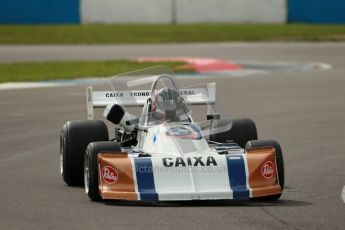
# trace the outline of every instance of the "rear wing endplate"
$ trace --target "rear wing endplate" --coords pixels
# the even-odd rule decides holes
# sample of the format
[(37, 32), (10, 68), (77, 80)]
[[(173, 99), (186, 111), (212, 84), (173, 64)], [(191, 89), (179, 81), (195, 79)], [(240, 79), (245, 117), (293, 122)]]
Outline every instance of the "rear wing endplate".
[[(89, 120), (94, 119), (94, 108), (104, 108), (110, 104), (118, 104), (125, 107), (139, 107), (144, 105), (150, 96), (150, 90), (119, 91), (93, 91), (91, 86), (86, 89), (87, 112), (87, 116)], [(187, 102), (187, 104), (196, 105), (200, 105), (215, 104), (216, 96), (216, 83), (207, 83), (207, 88), (195, 88), (181, 89), (180, 94)]]

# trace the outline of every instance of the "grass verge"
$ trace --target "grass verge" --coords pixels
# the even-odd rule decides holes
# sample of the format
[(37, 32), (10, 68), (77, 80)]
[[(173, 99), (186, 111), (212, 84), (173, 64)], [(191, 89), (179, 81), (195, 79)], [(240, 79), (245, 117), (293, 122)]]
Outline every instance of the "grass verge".
[(249, 24), (195, 24), (173, 25), (157, 25), (153, 24), (149, 25), (125, 25), (117, 24), (113, 25), (95, 24), (90, 24), (86, 25), (0, 25), (0, 44), (122, 44), (145, 43), (167, 43), (190, 42), (215, 42), (238, 41), (345, 41), (345, 25), (323, 25), (291, 24), (283, 25), (259, 24), (255, 25)]
[(145, 62), (141, 63), (133, 61), (54, 61), (52, 62), (33, 62), (11, 63), (6, 63), (0, 64), (0, 83), (9, 82), (34, 81), (59, 80), (75, 79), (85, 77), (104, 77), (135, 70), (160, 65), (168, 66), (177, 71), (187, 71), (178, 68), (186, 63), (180, 62)]

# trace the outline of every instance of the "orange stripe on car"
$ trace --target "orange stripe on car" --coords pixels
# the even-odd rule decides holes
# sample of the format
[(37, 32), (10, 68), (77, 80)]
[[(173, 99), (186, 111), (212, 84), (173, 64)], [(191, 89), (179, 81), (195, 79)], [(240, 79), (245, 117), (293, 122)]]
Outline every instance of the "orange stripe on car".
[(138, 200), (137, 194), (135, 191), (135, 186), (132, 169), (132, 165), (127, 153), (100, 153), (98, 156), (99, 168), (100, 190), (100, 194), (103, 199), (115, 199), (134, 200)]
[(277, 170), (275, 156), (275, 148), (261, 148), (259, 149), (247, 150), (247, 159), (249, 178), (249, 185), (252, 191), (252, 197), (258, 197), (278, 194), (281, 193), (281, 188), (278, 183), (277, 176)]

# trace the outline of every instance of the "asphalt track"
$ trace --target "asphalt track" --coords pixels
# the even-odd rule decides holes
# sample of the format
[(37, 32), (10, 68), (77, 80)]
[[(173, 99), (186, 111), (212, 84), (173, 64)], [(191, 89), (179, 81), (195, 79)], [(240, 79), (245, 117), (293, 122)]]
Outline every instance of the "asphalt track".
[[(46, 53), (40, 57), (45, 59), (58, 59), (50, 49), (73, 50), (73, 55), (59, 56), (59, 58), (93, 58), (92, 52), (86, 55), (88, 49), (113, 50), (112, 56), (120, 59), (142, 56), (199, 56), (225, 58), (231, 60), (322, 62), (331, 64), (333, 69), (324, 71), (292, 72), (233, 78), (214, 78), (209, 81), (215, 81), (222, 100), (228, 104), (231, 114), (235, 117), (248, 116), (256, 121), (260, 139), (277, 139), (281, 144), (284, 152), (286, 171), (286, 188), (279, 202), (204, 202), (144, 204), (127, 202), (92, 203), (85, 195), (83, 189), (68, 187), (62, 181), (59, 174), (59, 130), (66, 120), (86, 118), (86, 112), (83, 86), (11, 90), (0, 91), (0, 147), (0, 229), (211, 229), (344, 229), (345, 221), (345, 204), (341, 196), (345, 182), (345, 44), (341, 43), (293, 44), (268, 43), (258, 44), (230, 44), (135, 46), (91, 47), (40, 47), (31, 50), (35, 53)], [(28, 47), (0, 47), (1, 61), (23, 60), (25, 55), (20, 59), (22, 54)], [(4, 49), (17, 55), (4, 57)], [(96, 60), (102, 58), (102, 52), (94, 52)], [(104, 59), (111, 58), (105, 54)]]

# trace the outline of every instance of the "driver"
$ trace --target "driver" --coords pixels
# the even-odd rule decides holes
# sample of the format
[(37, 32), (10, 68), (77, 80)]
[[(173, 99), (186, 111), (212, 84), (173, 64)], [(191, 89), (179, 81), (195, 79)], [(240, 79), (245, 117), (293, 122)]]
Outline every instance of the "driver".
[(155, 94), (152, 105), (152, 113), (155, 118), (161, 121), (166, 121), (173, 122), (180, 121), (179, 115), (183, 105), (184, 101), (184, 99), (180, 96), (179, 92), (173, 89), (169, 88), (162, 88)]

